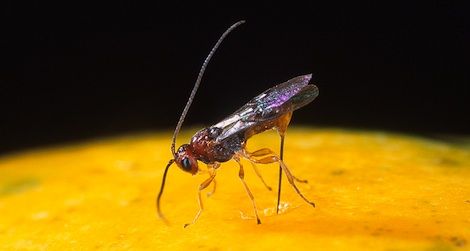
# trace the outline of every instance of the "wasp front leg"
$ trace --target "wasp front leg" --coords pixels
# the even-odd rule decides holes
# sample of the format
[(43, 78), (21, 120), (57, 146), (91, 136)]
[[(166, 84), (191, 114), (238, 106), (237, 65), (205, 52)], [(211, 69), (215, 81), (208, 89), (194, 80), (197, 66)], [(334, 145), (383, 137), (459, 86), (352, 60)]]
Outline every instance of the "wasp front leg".
[(197, 221), (201, 214), (204, 208), (201, 196), (202, 189), (203, 190), (209, 186), (214, 180), (216, 175), (216, 171), (214, 167), (210, 167), (208, 170), (209, 174), (209, 178), (204, 181), (204, 182), (200, 184), (198, 191), (198, 199), (199, 209), (192, 222), (184, 225), (185, 228), (192, 224), (193, 224)]
[(213, 195), (215, 193), (216, 189), (216, 185), (217, 183), (215, 177), (212, 182), (213, 186), (212, 191), (208, 192), (207, 191), (207, 195), (206, 193), (207, 197), (209, 197)]
[[(207, 197), (213, 196), (212, 195), (215, 193), (216, 189), (216, 185), (217, 187), (216, 182), (217, 184), (215, 177), (212, 181), (213, 187), (211, 191), (206, 193)], [(201, 170), (199, 171), (202, 175), (203, 172), (204, 174), (207, 173), (210, 175), (210, 172), (205, 170)]]

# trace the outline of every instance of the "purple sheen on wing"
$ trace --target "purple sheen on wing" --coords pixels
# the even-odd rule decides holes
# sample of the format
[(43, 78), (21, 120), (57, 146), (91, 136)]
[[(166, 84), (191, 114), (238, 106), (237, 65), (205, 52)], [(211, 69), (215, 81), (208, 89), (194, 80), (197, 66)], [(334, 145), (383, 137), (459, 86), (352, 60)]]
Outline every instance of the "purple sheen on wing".
[(283, 104), (302, 90), (309, 82), (311, 80), (312, 74), (309, 74), (296, 77), (269, 89), (265, 92), (254, 99), (260, 102), (265, 109), (270, 109), (281, 106)]

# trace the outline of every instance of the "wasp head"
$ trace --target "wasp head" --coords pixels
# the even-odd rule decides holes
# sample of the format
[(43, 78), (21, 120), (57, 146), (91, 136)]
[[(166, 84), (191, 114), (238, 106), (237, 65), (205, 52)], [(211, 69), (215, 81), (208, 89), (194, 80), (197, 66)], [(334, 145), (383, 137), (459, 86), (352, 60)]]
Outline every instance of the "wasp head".
[(189, 144), (184, 144), (179, 147), (175, 155), (175, 161), (178, 167), (184, 171), (187, 172), (191, 173), (193, 175), (197, 173), (198, 171), (198, 165), (197, 160), (195, 157)]

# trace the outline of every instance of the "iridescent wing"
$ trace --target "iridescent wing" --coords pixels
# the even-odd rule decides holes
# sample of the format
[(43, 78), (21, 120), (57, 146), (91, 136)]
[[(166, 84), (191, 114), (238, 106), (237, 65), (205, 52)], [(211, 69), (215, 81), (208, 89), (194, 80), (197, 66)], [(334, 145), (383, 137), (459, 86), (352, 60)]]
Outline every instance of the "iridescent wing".
[(221, 134), (215, 140), (219, 142), (236, 133), (238, 133), (267, 120), (272, 120), (285, 114), (285, 113), (293, 111), (306, 105), (315, 99), (318, 95), (318, 88), (314, 85), (308, 85), (312, 75), (305, 75), (296, 77), (269, 89), (257, 96), (231, 115), (217, 124), (211, 126), (222, 129)]

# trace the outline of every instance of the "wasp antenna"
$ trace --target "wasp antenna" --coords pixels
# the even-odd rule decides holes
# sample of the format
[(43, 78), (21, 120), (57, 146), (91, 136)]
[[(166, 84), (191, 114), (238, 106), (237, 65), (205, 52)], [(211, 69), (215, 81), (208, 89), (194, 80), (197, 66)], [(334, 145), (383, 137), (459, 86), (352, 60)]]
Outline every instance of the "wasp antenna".
[(160, 204), (160, 200), (163, 193), (164, 188), (167, 174), (169, 167), (173, 164), (175, 160), (173, 159), (171, 159), (167, 165), (164, 172), (161, 187), (159, 193), (156, 200), (157, 211), (160, 218), (161, 219), (166, 223), (168, 224), (168, 222), (161, 211)]
[(183, 111), (180, 117), (174, 132), (172, 140), (171, 150), (174, 157), (176, 157), (175, 148), (175, 142), (189, 108), (191, 105), (200, 83), (205, 70), (211, 58), (219, 46), (227, 35), (234, 29), (246, 21), (242, 20), (237, 22), (228, 28), (221, 36), (213, 47), (208, 55), (205, 60), (200, 70), (196, 81), (189, 98)]

